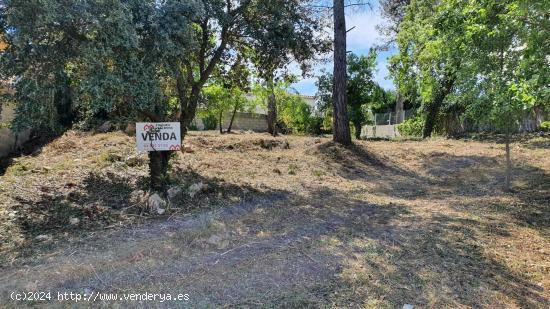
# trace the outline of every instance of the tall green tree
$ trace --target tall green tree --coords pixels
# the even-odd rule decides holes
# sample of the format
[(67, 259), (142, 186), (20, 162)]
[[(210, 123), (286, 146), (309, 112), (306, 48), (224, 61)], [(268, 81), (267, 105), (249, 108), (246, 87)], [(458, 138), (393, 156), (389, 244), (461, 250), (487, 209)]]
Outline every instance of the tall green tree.
[(402, 93), (413, 93), (415, 88), (420, 95), (425, 112), (424, 137), (429, 136), (437, 122), (442, 107), (463, 113), (463, 118), (479, 125), (494, 127), (506, 134), (506, 188), (510, 189), (512, 167), (510, 149), (510, 134), (518, 129), (524, 117), (535, 110), (548, 110), (550, 81), (548, 52), (550, 45), (550, 22), (548, 13), (550, 4), (543, 1), (511, 0), (484, 0), (478, 1), (456, 0), (430, 1), (412, 0), (408, 6), (397, 37), (399, 52), (391, 61), (391, 70)]
[(472, 38), (464, 35), (464, 30), (466, 26), (467, 16), (462, 13), (463, 5), (459, 2), (466, 3), (462, 0), (452, 1), (412, 0), (406, 8), (406, 14), (400, 24), (396, 40), (400, 53), (390, 58), (390, 71), (399, 88), (399, 92), (410, 97), (418, 92), (420, 96), (424, 113), (424, 119), (423, 138), (430, 137), (434, 130), (441, 108), (448, 97), (458, 88), (457, 81), (463, 75), (466, 65), (462, 62), (467, 61), (471, 55)]
[[(234, 122), (237, 112), (245, 111), (253, 108), (253, 101), (247, 99), (246, 94), (243, 90), (235, 87), (231, 87), (229, 88), (219, 84), (213, 84), (203, 88), (203, 95), (205, 103), (204, 106), (204, 110), (200, 113), (207, 118), (209, 115), (216, 117), (220, 134), (231, 133), (232, 126)], [(224, 130), (223, 124), (224, 120), (229, 114), (230, 119), (227, 128)]]
[(366, 104), (373, 103), (372, 100), (375, 96), (376, 92), (376, 83), (373, 81), (376, 64), (377, 53), (372, 48), (367, 56), (359, 56), (352, 54), (348, 56), (348, 60), (347, 77), (348, 81), (347, 90), (348, 102), (350, 109), (350, 121), (354, 128), (355, 136), (358, 140), (360, 137), (362, 126), (367, 122)]
[[(260, 1), (254, 4), (262, 8), (257, 10), (265, 13), (255, 19), (254, 36), (261, 38), (250, 45), (252, 61), (256, 69), (258, 76), (269, 92), (267, 108), (268, 112), (268, 132), (274, 136), (277, 136), (277, 103), (276, 88), (278, 83), (287, 81), (293, 77), (289, 75), (288, 69), (291, 64), (299, 65), (303, 75), (307, 73), (318, 55), (328, 52), (330, 47), (328, 38), (323, 35), (323, 25), (314, 13), (312, 7), (302, 5), (300, 1), (276, 0), (272, 1)], [(299, 24), (295, 24), (297, 20), (301, 20)]]
[[(77, 120), (90, 121), (118, 113), (137, 116), (154, 121), (180, 119), (183, 139), (195, 114), (202, 90), (214, 72), (222, 66), (230, 66), (245, 47), (270, 37), (258, 29), (258, 20), (273, 15), (274, 20), (286, 23), (291, 29), (300, 28), (303, 20), (310, 20), (300, 9), (295, 11), (303, 14), (274, 14), (258, 1), (251, 0), (233, 1), (208, 0), (196, 1), (173, 0), (161, 1), (152, 0), (136, 1), (108, 0), (88, 1), (45, 0), (41, 1), (6, 0), (0, 8), (0, 22), (9, 47), (0, 57), (0, 78), (7, 79), (17, 76), (16, 85), (17, 118), (14, 126), (54, 129), (58, 131)], [(163, 184), (168, 166), (169, 152), (154, 152), (149, 154), (152, 184)], [(297, 7), (304, 5), (301, 1), (285, 0)], [(298, 37), (288, 36), (289, 42), (297, 42)]]
[[(154, 0), (129, 2), (111, 0), (82, 2), (54, 0), (35, 1), (7, 0), (1, 16), (6, 29), (9, 47), (2, 55), (0, 61), (4, 78), (15, 77), (17, 116), (14, 124), (16, 128), (29, 127), (56, 131), (70, 125), (76, 120), (86, 123), (118, 113), (133, 114), (152, 121), (170, 120), (177, 107), (170, 103), (170, 81), (173, 77), (171, 59), (183, 57), (192, 44), (193, 19), (202, 9), (194, 3), (183, 1), (167, 1), (161, 4)], [(149, 152), (152, 188), (162, 188), (165, 182), (170, 152)]]
[(285, 59), (290, 54), (294, 55), (296, 60), (301, 60), (303, 56), (298, 53), (289, 53), (290, 49), (308, 54), (311, 50), (300, 48), (304, 39), (311, 39), (310, 35), (317, 35), (321, 33), (313, 30), (321, 28), (317, 25), (321, 19), (313, 19), (310, 13), (311, 1), (285, 0), (270, 1), (250, 0), (231, 1), (209, 0), (201, 0), (205, 11), (195, 21), (195, 37), (198, 42), (187, 56), (175, 62), (175, 67), (180, 68), (177, 80), (178, 97), (181, 105), (179, 117), (182, 124), (182, 136), (184, 136), (189, 125), (194, 117), (201, 91), (218, 65), (229, 62), (233, 54), (240, 54), (244, 55), (249, 52), (249, 47), (265, 48), (261, 50), (273, 56), (265, 56)]
[(536, 108), (550, 110), (550, 59), (547, 54), (550, 49), (550, 23), (549, 16), (550, 4), (541, 2), (521, 1), (495, 1), (488, 0), (470, 4), (466, 9), (479, 14), (470, 20), (468, 34), (479, 39), (478, 44), (471, 46), (476, 55), (472, 60), (477, 72), (477, 97), (468, 107), (468, 116), (479, 123), (492, 125), (505, 134), (506, 169), (505, 188), (511, 191), (512, 169), (510, 135), (518, 129), (524, 117)]
[[(200, 114), (206, 117), (216, 117), (220, 133), (231, 133), (232, 128), (237, 112), (252, 109), (255, 102), (246, 98), (246, 94), (250, 91), (251, 73), (246, 60), (241, 55), (237, 55), (237, 58), (231, 66), (220, 66), (214, 75), (211, 82), (202, 91), (204, 102), (203, 110)], [(223, 128), (223, 120), (228, 113), (230, 113), (230, 122), (225, 132)]]
[[(385, 90), (380, 87), (374, 80), (374, 71), (376, 66), (377, 52), (372, 48), (367, 56), (359, 56), (353, 53), (348, 55), (346, 75), (347, 85), (346, 94), (348, 98), (348, 115), (349, 119), (348, 128), (350, 124), (353, 126), (356, 138), (360, 138), (361, 128), (367, 121), (367, 109), (379, 109), (386, 105), (388, 96)], [(317, 95), (321, 104), (320, 109), (326, 111), (332, 104), (333, 78), (332, 74), (326, 72), (318, 77), (316, 84), (319, 89)]]

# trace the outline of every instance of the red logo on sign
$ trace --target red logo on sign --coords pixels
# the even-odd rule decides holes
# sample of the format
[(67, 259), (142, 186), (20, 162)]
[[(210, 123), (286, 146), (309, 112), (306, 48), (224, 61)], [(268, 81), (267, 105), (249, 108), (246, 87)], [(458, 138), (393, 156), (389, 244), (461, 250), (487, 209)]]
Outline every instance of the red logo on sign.
[(180, 145), (174, 145), (170, 146), (169, 150), (172, 151), (178, 151), (182, 148), (181, 147)]
[(155, 127), (155, 125), (151, 124), (147, 124), (145, 125), (144, 126), (144, 130), (146, 131), (152, 129), (156, 128)]

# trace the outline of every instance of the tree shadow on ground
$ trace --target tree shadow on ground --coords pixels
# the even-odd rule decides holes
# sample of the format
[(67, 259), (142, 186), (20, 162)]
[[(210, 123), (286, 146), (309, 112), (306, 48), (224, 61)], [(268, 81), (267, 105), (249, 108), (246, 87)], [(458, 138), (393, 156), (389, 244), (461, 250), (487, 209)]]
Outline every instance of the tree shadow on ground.
[[(374, 193), (382, 194), (396, 198), (409, 199), (425, 198), (429, 195), (446, 197), (458, 195), (472, 197), (481, 197), (500, 196), (504, 194), (503, 189), (505, 174), (504, 162), (494, 157), (475, 155), (460, 156), (442, 152), (432, 152), (423, 157), (420, 163), (423, 174), (415, 172), (387, 158), (382, 158), (359, 145), (343, 147), (330, 142), (318, 146), (316, 152), (335, 169), (340, 177), (351, 180), (363, 180), (377, 185)], [(527, 190), (537, 188), (541, 191), (550, 189), (550, 175), (544, 170), (539, 167), (528, 165), (514, 166), (513, 175), (515, 181), (529, 183)], [(522, 197), (528, 197), (524, 193)]]
[(337, 172), (341, 177), (352, 180), (363, 179), (366, 177), (378, 177), (400, 175), (412, 178), (419, 177), (417, 174), (395, 164), (385, 158), (384, 159), (360, 145), (353, 145), (345, 147), (332, 142), (328, 142), (317, 146), (315, 152), (328, 162), (333, 164), (337, 168)]
[[(504, 144), (506, 141), (506, 134), (500, 133), (474, 133), (465, 135), (462, 139), (484, 142), (494, 142), (500, 144)], [(509, 138), (510, 138), (510, 142), (515, 143), (527, 143), (533, 139), (546, 138), (550, 138), (550, 133), (540, 132), (536, 133), (521, 133), (511, 134)]]
[[(58, 187), (50, 185), (41, 187), (39, 192), (14, 197), (15, 207), (17, 214), (12, 239), (20, 238), (27, 240), (13, 252), (9, 252), (5, 254), (15, 254), (17, 258), (35, 255), (40, 251), (51, 251), (55, 247), (51, 241), (42, 242), (35, 240), (38, 235), (47, 235), (52, 237), (57, 245), (61, 240), (115, 226), (131, 226), (138, 223), (142, 224), (146, 221), (160, 221), (164, 220), (173, 213), (186, 212), (205, 211), (225, 206), (233, 203), (253, 198), (264, 198), (268, 199), (275, 194), (281, 194), (281, 192), (264, 191), (248, 186), (239, 186), (225, 182), (217, 178), (208, 178), (191, 171), (184, 171), (176, 169), (173, 173), (174, 181), (184, 179), (189, 183), (203, 183), (206, 187), (191, 198), (185, 191), (174, 200), (166, 206), (172, 209), (163, 216), (150, 215), (144, 197), (137, 200), (133, 193), (142, 188), (141, 195), (147, 188), (148, 178), (144, 176), (129, 180), (129, 176), (121, 176), (108, 171), (100, 173), (90, 171), (79, 184), (68, 182)], [(70, 224), (73, 218), (79, 219), (77, 223)]]
[[(477, 235), (495, 230), (482, 220), (437, 214), (432, 216), (412, 213), (408, 206), (394, 203), (378, 204), (350, 197), (349, 192), (316, 190), (300, 195), (274, 190), (257, 191), (253, 188), (222, 183), (193, 174), (199, 180), (236, 193), (254, 192), (249, 199), (210, 212), (211, 220), (240, 228), (241, 232), (224, 248), (203, 247), (202, 239), (210, 239), (210, 232), (203, 229), (204, 212), (190, 217), (150, 223), (133, 230), (114, 231), (86, 241), (86, 245), (73, 254), (68, 254), (73, 248), (67, 246), (56, 261), (56, 273), (37, 270), (31, 279), (51, 288), (78, 290), (89, 288), (95, 291), (146, 291), (152, 288), (186, 292), (193, 296), (193, 300), (204, 300), (203, 305), (265, 305), (297, 307), (316, 307), (328, 304), (347, 307), (360, 307), (374, 300), (379, 306), (399, 307), (406, 303), (429, 307), (497, 307), (506, 305), (495, 293), (504, 295), (521, 306), (541, 308), (550, 304), (540, 288), (485, 254)], [(1, 280), (2, 292), (18, 287), (25, 282)], [(89, 270), (75, 264), (92, 265)], [(47, 270), (49, 263), (40, 263)], [(267, 236), (258, 238), (258, 232)], [(104, 243), (105, 236), (112, 241)]]
[[(505, 307), (512, 302), (522, 307), (544, 308), (550, 305), (545, 291), (529, 282), (525, 275), (517, 273), (487, 254), (483, 247), (488, 238), (506, 236), (510, 227), (506, 224), (495, 225), (481, 217), (469, 216), (465, 213), (475, 208), (521, 216), (528, 208), (516, 209), (514, 205), (494, 209), (481, 205), (463, 205), (456, 214), (417, 211), (403, 202), (376, 203), (355, 197), (347, 191), (317, 189), (298, 194), (280, 190), (232, 184), (191, 171), (176, 169), (172, 176), (182, 186), (202, 182), (208, 187), (194, 198), (184, 196), (174, 203), (174, 207), (198, 212), (187, 217), (163, 218), (135, 228), (101, 233), (89, 239), (77, 251), (69, 244), (64, 244), (56, 250), (63, 252), (56, 257), (55, 274), (46, 258), (40, 261), (31, 278), (0, 279), (1, 293), (25, 286), (25, 280), (37, 282), (43, 287), (76, 290), (145, 292), (153, 290), (187, 292), (195, 299), (205, 299), (204, 307), (227, 305), (259, 306), (271, 303), (273, 307), (321, 307), (330, 304), (341, 307), (361, 307), (375, 300), (377, 307), (400, 307), (407, 303), (422, 307)], [(460, 173), (474, 174), (485, 168), (489, 176), (473, 181), (469, 197), (498, 196), (501, 192), (478, 191), (494, 179), (499, 180), (502, 175), (494, 171), (492, 160), (477, 156), (436, 155), (423, 162), (430, 169), (426, 175), (420, 175), (404, 168), (391, 164), (361, 148), (339, 148), (321, 145), (320, 151), (342, 178), (380, 183), (372, 192), (408, 201), (417, 198), (443, 199), (466, 193), (463, 180), (448, 182)], [(109, 186), (118, 187), (95, 176), (83, 182), (82, 200), (90, 201)], [(542, 192), (547, 188), (548, 175), (537, 167), (527, 166), (517, 172), (524, 177), (538, 171), (533, 188)], [(538, 192), (537, 201), (527, 218), (516, 217), (520, 223), (549, 212), (544, 208), (544, 195)], [(231, 238), (225, 248), (207, 244), (212, 236), (226, 235)], [(213, 222), (223, 224), (226, 230), (207, 225)], [(97, 196), (98, 201), (109, 203), (118, 201)], [(41, 200), (64, 202), (49, 195)], [(113, 192), (127, 192), (123, 187)]]
[(20, 157), (29, 155), (36, 156), (41, 152), (42, 148), (60, 136), (56, 136), (48, 135), (46, 136), (38, 137), (34, 137), (29, 140), (22, 145), (19, 149), (13, 153), (7, 156), (0, 159), (0, 176), (3, 176), (11, 165), (16, 162), (16, 159)]
[(538, 139), (536, 140), (529, 141), (529, 142), (524, 144), (524, 148), (525, 147), (529, 149), (550, 149), (550, 136), (546, 136), (548, 137)]
[[(445, 307), (470, 306), (474, 307), (503, 306), (492, 293), (496, 292), (505, 295), (522, 307), (541, 308), (550, 305), (550, 301), (542, 294), (543, 288), (529, 282), (523, 275), (512, 271), (498, 261), (487, 256), (477, 237), (481, 233), (491, 232), (496, 235), (506, 233), (505, 229), (496, 230), (485, 221), (439, 214), (432, 217), (422, 217), (411, 213), (408, 207), (397, 204), (379, 205), (349, 198), (346, 193), (332, 193), (331, 199), (322, 198), (306, 202), (314, 207), (296, 209), (293, 216), (305, 221), (324, 220), (325, 229), (316, 229), (320, 233), (307, 235), (318, 240), (332, 238), (337, 240), (321, 242), (320, 254), (312, 254), (322, 264), (337, 260), (337, 265), (333, 265), (340, 275), (335, 280), (279, 296), (270, 301), (274, 304), (301, 299), (313, 307), (340, 299), (340, 305), (361, 307), (369, 300), (378, 299), (395, 308), (407, 303), (423, 307)], [(321, 196), (321, 192), (313, 192), (310, 196)], [(326, 261), (321, 257), (329, 252)]]
[[(102, 174), (94, 173), (89, 173), (79, 185), (68, 181), (60, 187), (50, 186), (40, 187), (40, 191), (35, 194), (16, 195), (14, 199), (17, 204), (15, 209), (19, 210), (20, 216), (17, 217), (17, 224), (25, 239), (34, 239), (37, 235), (46, 234), (58, 234), (68, 232), (80, 233), (82, 229), (98, 227), (114, 222), (118, 219), (118, 214), (112, 211), (128, 206), (132, 189), (127, 178), (110, 173)], [(70, 218), (78, 218), (80, 223), (71, 225)]]

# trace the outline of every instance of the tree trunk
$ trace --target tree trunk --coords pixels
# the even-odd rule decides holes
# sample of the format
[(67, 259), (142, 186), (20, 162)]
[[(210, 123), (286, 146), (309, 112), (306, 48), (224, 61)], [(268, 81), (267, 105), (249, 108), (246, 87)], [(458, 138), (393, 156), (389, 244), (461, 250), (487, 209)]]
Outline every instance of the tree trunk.
[(436, 122), (440, 107), (440, 102), (435, 102), (436, 101), (433, 102), (427, 106), (427, 110), (426, 117), (423, 129), (423, 136), (421, 137), (426, 138), (431, 137)]
[(188, 130), (188, 128), (196, 114), (196, 110), (200, 97), (200, 89), (196, 86), (194, 86), (189, 97), (185, 96), (185, 92), (181, 91), (178, 91), (178, 97), (180, 101), (180, 116), (179, 118), (180, 122), (181, 138), (183, 143), (184, 139)]
[(452, 77), (445, 80), (439, 91), (439, 92), (432, 102), (427, 106), (427, 112), (425, 121), (423, 129), (423, 138), (431, 137), (435, 126), (440, 109), (447, 95), (451, 93), (453, 88), (455, 79)]
[(170, 151), (154, 151), (148, 153), (149, 159), (150, 186), (152, 190), (157, 191), (163, 191), (168, 183), (167, 171), (168, 173), (168, 165), (170, 157)]
[(334, 26), (334, 69), (333, 73), (334, 77), (333, 84), (333, 140), (343, 145), (351, 145), (351, 137), (350, 130), (347, 107), (347, 72), (346, 50), (347, 46), (346, 41), (346, 30), (345, 11), (344, 0), (333, 0)]
[(278, 135), (276, 122), (277, 124), (277, 113), (276, 98), (273, 86), (273, 81), (271, 81), (269, 87), (271, 92), (268, 99), (268, 112), (267, 119), (268, 127), (268, 131), (272, 136), (276, 136)]
[(396, 113), (396, 124), (400, 124), (400, 123), (404, 122), (404, 97), (398, 92), (397, 94), (395, 111)]
[(238, 107), (239, 104), (237, 102), (234, 107), (233, 111), (228, 128), (226, 132), (229, 133), (231, 133), (232, 128)]
[(511, 191), (512, 166), (511, 158), (510, 139), (510, 128), (507, 128), (506, 133), (505, 141), (506, 159), (506, 169), (505, 190), (507, 191)]
[(223, 132), (222, 121), (223, 115), (223, 111), (220, 111), (218, 119), (219, 130), (220, 134), (221, 134), (225, 133)]

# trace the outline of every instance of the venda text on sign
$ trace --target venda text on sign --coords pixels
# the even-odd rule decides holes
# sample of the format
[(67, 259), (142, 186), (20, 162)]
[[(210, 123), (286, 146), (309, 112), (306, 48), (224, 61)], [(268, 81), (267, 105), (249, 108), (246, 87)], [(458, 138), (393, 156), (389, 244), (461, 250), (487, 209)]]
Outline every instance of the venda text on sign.
[(162, 122), (160, 123), (136, 123), (136, 134), (137, 150), (149, 152), (154, 151), (179, 151), (181, 148), (181, 139), (180, 122)]

